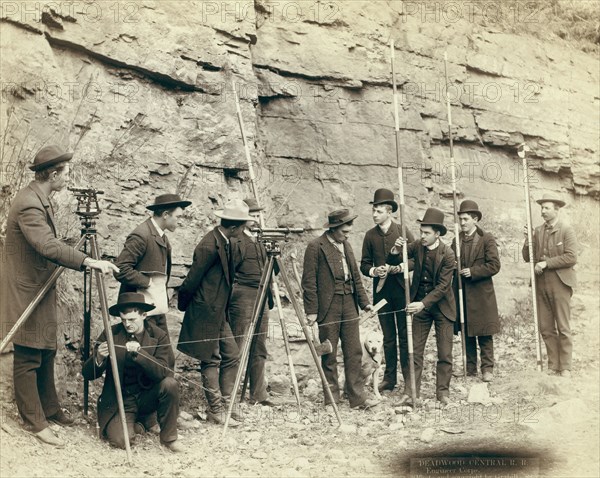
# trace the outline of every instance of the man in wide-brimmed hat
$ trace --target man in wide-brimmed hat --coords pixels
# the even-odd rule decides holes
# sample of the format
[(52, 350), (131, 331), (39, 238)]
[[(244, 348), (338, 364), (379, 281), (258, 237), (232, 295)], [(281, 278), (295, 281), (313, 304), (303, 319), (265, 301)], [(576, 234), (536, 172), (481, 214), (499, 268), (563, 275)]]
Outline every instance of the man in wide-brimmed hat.
[[(402, 225), (393, 221), (392, 216), (398, 209), (398, 205), (394, 198), (394, 193), (388, 189), (382, 188), (375, 191), (372, 207), (372, 215), (375, 226), (366, 233), (363, 242), (360, 269), (365, 276), (373, 278), (373, 304), (385, 299), (388, 303), (379, 311), (379, 319), (383, 335), (383, 343), (386, 367), (383, 379), (379, 387), (380, 391), (393, 390), (397, 380), (398, 346), (400, 350), (400, 361), (402, 374), (405, 385), (409, 379), (408, 344), (406, 329), (404, 278), (399, 266), (391, 266), (386, 263), (387, 256), (396, 239), (402, 235)], [(409, 242), (414, 241), (414, 236), (407, 228), (407, 238)]]
[[(249, 208), (249, 213), (254, 219), (246, 223), (236, 236), (233, 251), (233, 263), (235, 275), (228, 312), (231, 328), (237, 344), (240, 351), (252, 319), (254, 303), (257, 297), (261, 278), (267, 259), (267, 255), (264, 245), (259, 242), (250, 228), (258, 226), (260, 211), (264, 210), (254, 198), (243, 199)], [(276, 404), (267, 391), (267, 384), (265, 376), (265, 366), (268, 354), (266, 345), (268, 329), (269, 309), (273, 307), (273, 301), (269, 286), (268, 302), (262, 312), (259, 334), (254, 337), (255, 342), (250, 359), (249, 376), (250, 404), (258, 403), (264, 406), (275, 406)]]
[(340, 400), (337, 365), (337, 353), (338, 343), (341, 338), (345, 375), (345, 388), (351, 408), (367, 409), (377, 405), (378, 401), (367, 397), (364, 380), (361, 374), (362, 348), (360, 342), (358, 315), (358, 309), (371, 310), (353, 251), (347, 239), (352, 229), (355, 216), (347, 209), (340, 209), (329, 214), (328, 221), (324, 226), (327, 231), (309, 243), (305, 252), (302, 280), (304, 307), (310, 327), (316, 320), (319, 326), (319, 335), (321, 342), (328, 339), (332, 345), (332, 353), (321, 356), (323, 369), (335, 402)]
[[(0, 269), (0, 316), (2, 335), (8, 333), (50, 276), (59, 265), (76, 270), (90, 267), (106, 273), (118, 270), (112, 263), (93, 259), (58, 239), (54, 221), (54, 211), (49, 198), (50, 194), (65, 188), (69, 180), (69, 162), (73, 155), (54, 145), (43, 147), (37, 154), (30, 169), (35, 172), (35, 179), (16, 194), (8, 213), (2, 265)], [(63, 446), (64, 442), (55, 436), (49, 427), (49, 421), (68, 426), (74, 422), (60, 407), (54, 380), (54, 363), (57, 347), (57, 300), (56, 287), (52, 287), (13, 337), (14, 353), (14, 379), (15, 399), (26, 429), (36, 435), (41, 441), (56, 446)]]
[[(463, 296), (465, 315), (465, 340), (467, 359), (467, 376), (477, 376), (477, 345), (479, 344), (482, 378), (485, 383), (493, 381), (494, 358), (493, 335), (500, 331), (500, 324), (494, 287), (492, 277), (498, 273), (501, 267), (498, 250), (495, 238), (488, 232), (481, 229), (479, 225), (482, 215), (477, 202), (470, 200), (464, 200), (460, 205), (458, 215), (461, 229), (460, 236), (461, 268), (459, 272), (462, 277), (463, 285)], [(458, 301), (458, 287), (455, 283), (455, 297)], [(451, 245), (455, 251), (455, 241)]]
[[(546, 345), (549, 373), (567, 377), (571, 377), (572, 357), (572, 342), (570, 326), (570, 301), (576, 282), (576, 275), (574, 267), (577, 262), (577, 239), (574, 229), (559, 218), (560, 210), (566, 203), (554, 194), (544, 194), (542, 198), (536, 201), (541, 207), (541, 213), (544, 223), (533, 231), (533, 242), (536, 282), (538, 316), (540, 333)], [(522, 252), (526, 262), (530, 261), (529, 250), (526, 237)]]
[[(165, 332), (154, 324), (145, 320), (147, 316), (155, 307), (146, 302), (143, 293), (127, 292), (119, 295), (117, 303), (109, 308), (109, 314), (121, 318), (121, 323), (112, 326), (112, 331), (129, 439), (140, 429), (135, 423), (141, 418), (157, 411), (161, 444), (173, 452), (184, 451), (177, 439), (177, 420), (179, 412), (179, 386), (173, 375), (174, 360), (170, 348), (169, 337)], [(106, 373), (102, 392), (98, 400), (97, 416), (101, 437), (106, 439), (115, 447), (126, 448), (121, 419), (118, 413), (117, 396), (112, 369), (109, 363), (109, 350), (104, 331), (96, 341), (93, 353), (83, 365), (82, 374), (88, 380), (94, 380)]]
[[(445, 235), (447, 230), (443, 223), (444, 213), (436, 208), (428, 208), (420, 224), (420, 239), (408, 244), (402, 236), (397, 239), (388, 258), (388, 264), (399, 264), (401, 260), (401, 248), (406, 246), (409, 259), (414, 259), (414, 270), (410, 294), (412, 302), (407, 305), (406, 312), (413, 314), (414, 365), (417, 398), (419, 396), (425, 346), (432, 324), (434, 324), (438, 359), (436, 369), (436, 396), (443, 406), (449, 404), (449, 387), (452, 374), (452, 351), (454, 324), (456, 317), (456, 309), (452, 286), (452, 281), (455, 268), (455, 255), (450, 247), (441, 241), (440, 237)], [(401, 398), (401, 403), (407, 403), (411, 392), (410, 383), (405, 386), (406, 393)]]
[[(200, 361), (200, 366), (205, 394), (208, 403), (207, 420), (217, 424), (224, 423), (227, 402), (232, 394), (239, 361), (239, 349), (233, 336), (227, 314), (234, 277), (232, 251), (235, 246), (235, 236), (247, 221), (253, 220), (249, 213), (249, 206), (241, 200), (232, 200), (225, 205), (224, 209), (215, 213), (220, 219), (220, 224), (207, 234), (195, 248), (192, 265), (179, 290), (178, 301), (178, 309), (185, 312), (177, 348), (182, 352)], [(229, 426), (236, 426), (241, 418), (234, 410)]]
[[(123, 248), (116, 261), (120, 271), (114, 275), (121, 284), (119, 293), (141, 291), (150, 291), (154, 292), (153, 281), (160, 281), (163, 275), (164, 288), (156, 291), (160, 296), (154, 298), (155, 303), (168, 304), (167, 289), (167, 283), (170, 276), (172, 263), (171, 258), (172, 248), (165, 231), (175, 232), (184, 210), (192, 202), (183, 200), (176, 194), (164, 194), (156, 197), (153, 204), (147, 205), (147, 209), (152, 212), (152, 216), (136, 227), (127, 237)], [(169, 335), (165, 309), (161, 306), (162, 310), (157, 309), (149, 315), (148, 320), (153, 322)]]

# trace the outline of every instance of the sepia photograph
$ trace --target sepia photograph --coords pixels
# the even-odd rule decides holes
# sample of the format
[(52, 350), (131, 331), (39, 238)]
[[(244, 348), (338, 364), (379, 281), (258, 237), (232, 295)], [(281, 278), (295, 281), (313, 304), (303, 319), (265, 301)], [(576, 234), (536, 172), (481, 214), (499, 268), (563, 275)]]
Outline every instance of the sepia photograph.
[(357, 478), (519, 478), (600, 477), (600, 0), (0, 0), (0, 477)]

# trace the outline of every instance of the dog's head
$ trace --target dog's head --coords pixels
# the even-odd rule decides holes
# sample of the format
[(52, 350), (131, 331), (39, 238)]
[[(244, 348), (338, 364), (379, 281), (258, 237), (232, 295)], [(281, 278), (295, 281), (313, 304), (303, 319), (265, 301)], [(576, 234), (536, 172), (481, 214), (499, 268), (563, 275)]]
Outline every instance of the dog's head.
[(383, 346), (383, 339), (381, 335), (378, 331), (369, 331), (364, 340), (364, 347), (368, 354), (375, 359), (379, 357)]

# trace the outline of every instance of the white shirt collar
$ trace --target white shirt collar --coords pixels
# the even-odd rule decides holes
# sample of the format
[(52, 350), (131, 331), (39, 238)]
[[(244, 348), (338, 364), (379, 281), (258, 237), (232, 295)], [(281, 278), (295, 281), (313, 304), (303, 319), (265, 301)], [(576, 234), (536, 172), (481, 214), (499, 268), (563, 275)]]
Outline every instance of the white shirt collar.
[(471, 237), (470, 236), (474, 235), (474, 234), (477, 230), (476, 226), (471, 233), (468, 233), (464, 235)]
[(165, 233), (163, 229), (160, 228), (152, 216), (150, 219), (152, 223), (158, 232), (161, 238), (162, 237), (163, 237)]
[(393, 222), (391, 218), (389, 218), (386, 222), (378, 226), (383, 233), (386, 234), (389, 230)]
[(427, 246), (428, 250), (432, 251), (433, 250), (437, 249), (440, 243), (440, 240), (438, 239), (431, 245)]
[(219, 232), (225, 240), (225, 241), (228, 245), (229, 243), (230, 242), (228, 237), (222, 232), (221, 227), (217, 227), (217, 228)]

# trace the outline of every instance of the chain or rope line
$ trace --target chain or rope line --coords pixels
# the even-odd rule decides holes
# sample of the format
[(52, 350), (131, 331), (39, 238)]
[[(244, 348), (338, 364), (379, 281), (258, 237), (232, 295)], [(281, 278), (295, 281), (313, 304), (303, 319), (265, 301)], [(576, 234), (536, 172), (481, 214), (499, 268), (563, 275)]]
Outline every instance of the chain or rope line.
[[(210, 342), (224, 338), (222, 337), (217, 337), (217, 338), (194, 340), (196, 341), (186, 341), (178, 342), (178, 344), (192, 344), (197, 343)], [(352, 319), (343, 319), (345, 320), (326, 322), (328, 323), (323, 325), (329, 325), (341, 323), (345, 323), (364, 319), (364, 317), (359, 316)], [(394, 314), (398, 312), (402, 312), (407, 309), (397, 309), (397, 310), (385, 312), (377, 312), (377, 316), (385, 315)], [(139, 348), (157, 348), (161, 347), (172, 346), (172, 344), (167, 344), (147, 346), (142, 346)], [(229, 338), (243, 338), (247, 336), (242, 334), (243, 335), (233, 335), (227, 337)], [(258, 333), (251, 334), (251, 336), (267, 335), (269, 332), (260, 332)]]

